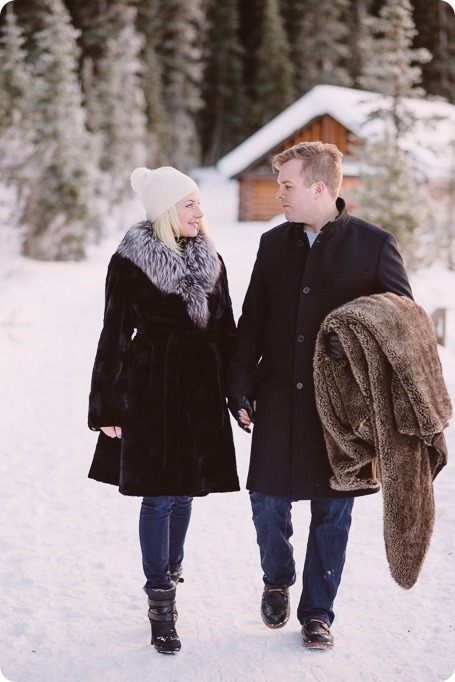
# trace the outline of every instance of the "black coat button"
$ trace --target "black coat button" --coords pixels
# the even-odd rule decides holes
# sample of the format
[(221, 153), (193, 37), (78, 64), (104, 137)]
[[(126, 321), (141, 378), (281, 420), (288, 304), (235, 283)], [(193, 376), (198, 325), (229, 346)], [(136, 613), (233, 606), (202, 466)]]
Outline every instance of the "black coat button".
[(302, 390), (303, 386), (303, 383), (302, 382), (298, 382), (296, 385), (296, 387), (298, 390)]
[(303, 335), (299, 335), (297, 338), (297, 340), (300, 344), (301, 343), (304, 341), (304, 337)]
[(307, 286), (303, 288), (303, 292), (304, 294), (308, 294), (310, 291), (310, 287)]

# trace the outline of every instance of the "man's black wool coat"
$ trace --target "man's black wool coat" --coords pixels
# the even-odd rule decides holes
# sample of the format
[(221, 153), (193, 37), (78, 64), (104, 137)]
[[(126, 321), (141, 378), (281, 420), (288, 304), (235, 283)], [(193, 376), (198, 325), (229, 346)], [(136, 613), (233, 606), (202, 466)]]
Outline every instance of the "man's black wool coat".
[[(313, 358), (317, 333), (326, 315), (339, 306), (360, 296), (388, 292), (412, 297), (411, 289), (394, 237), (387, 231), (348, 214), (343, 199), (338, 199), (339, 216), (322, 229), (311, 249), (302, 224), (286, 222), (263, 234), (239, 321), (235, 349), (229, 371), (229, 394), (234, 395), (248, 395), (257, 401), (247, 488), (256, 492), (299, 499), (327, 499), (353, 495), (332, 490), (329, 484), (331, 473), (320, 421), (315, 402), (313, 375)], [(355, 495), (368, 494), (372, 490), (356, 491)]]

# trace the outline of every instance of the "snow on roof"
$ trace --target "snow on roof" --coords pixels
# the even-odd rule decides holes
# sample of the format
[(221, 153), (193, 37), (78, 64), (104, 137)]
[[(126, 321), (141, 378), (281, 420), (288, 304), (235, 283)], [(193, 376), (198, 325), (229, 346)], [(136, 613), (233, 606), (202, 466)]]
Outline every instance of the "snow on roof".
[[(224, 177), (232, 177), (243, 170), (317, 116), (328, 114), (359, 137), (371, 139), (383, 130), (384, 123), (378, 119), (367, 121), (368, 114), (385, 102), (386, 98), (378, 93), (330, 85), (318, 85), (297, 100), (255, 133), (218, 161), (217, 167)], [(455, 106), (447, 102), (420, 98), (405, 98), (406, 105), (418, 118), (413, 133), (403, 137), (403, 147), (414, 155), (421, 171), (427, 176), (438, 177), (448, 176), (453, 168), (455, 150), (451, 149), (448, 145), (455, 140)], [(430, 117), (438, 117), (434, 122), (429, 123)], [(349, 165), (350, 174), (355, 170)], [(344, 171), (348, 174), (348, 163)]]

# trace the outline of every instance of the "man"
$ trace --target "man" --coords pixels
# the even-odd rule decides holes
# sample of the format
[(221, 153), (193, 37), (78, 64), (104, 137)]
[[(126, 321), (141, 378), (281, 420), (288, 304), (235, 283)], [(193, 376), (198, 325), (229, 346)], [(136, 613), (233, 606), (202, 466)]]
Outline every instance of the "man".
[[(292, 532), (291, 506), (295, 500), (311, 500), (311, 521), (303, 573), (303, 587), (297, 613), (302, 629), (304, 647), (331, 648), (334, 640), (330, 628), (334, 618), (333, 605), (342, 575), (354, 498), (348, 493), (331, 490), (329, 483), (331, 472), (315, 400), (313, 378), (313, 358), (317, 333), (326, 315), (335, 308), (360, 296), (388, 292), (412, 297), (410, 286), (394, 237), (384, 230), (348, 214), (344, 200), (338, 196), (342, 180), (342, 154), (335, 145), (318, 142), (302, 142), (273, 157), (272, 167), (278, 172), (279, 198), (287, 221), (263, 234), (238, 325), (238, 335), (229, 374), (229, 407), (240, 426), (247, 431), (254, 420), (250, 467), (247, 480), (260, 554), (264, 585), (261, 607), (262, 620), (270, 628), (282, 628), (290, 617), (289, 588), (296, 580), (293, 549), (290, 543)], [(327, 351), (336, 357), (344, 355), (338, 337), (327, 338)], [(375, 492), (370, 489), (354, 492), (359, 495)]]

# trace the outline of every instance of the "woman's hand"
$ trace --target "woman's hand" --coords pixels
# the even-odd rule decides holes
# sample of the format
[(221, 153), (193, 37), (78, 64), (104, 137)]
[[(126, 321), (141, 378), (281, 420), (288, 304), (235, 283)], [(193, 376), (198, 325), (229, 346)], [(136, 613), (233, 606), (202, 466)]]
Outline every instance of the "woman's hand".
[(105, 427), (100, 427), (101, 431), (107, 436), (111, 438), (122, 438), (122, 431), (121, 427), (117, 426), (107, 426)]
[(241, 395), (228, 396), (228, 406), (232, 415), (237, 422), (241, 429), (249, 433), (251, 433), (250, 425), (254, 422), (254, 417), (256, 409), (256, 401), (253, 401), (250, 397)]
[(238, 411), (238, 418), (247, 429), (251, 426), (252, 420), (249, 414), (246, 410), (246, 409), (242, 408), (242, 409)]

